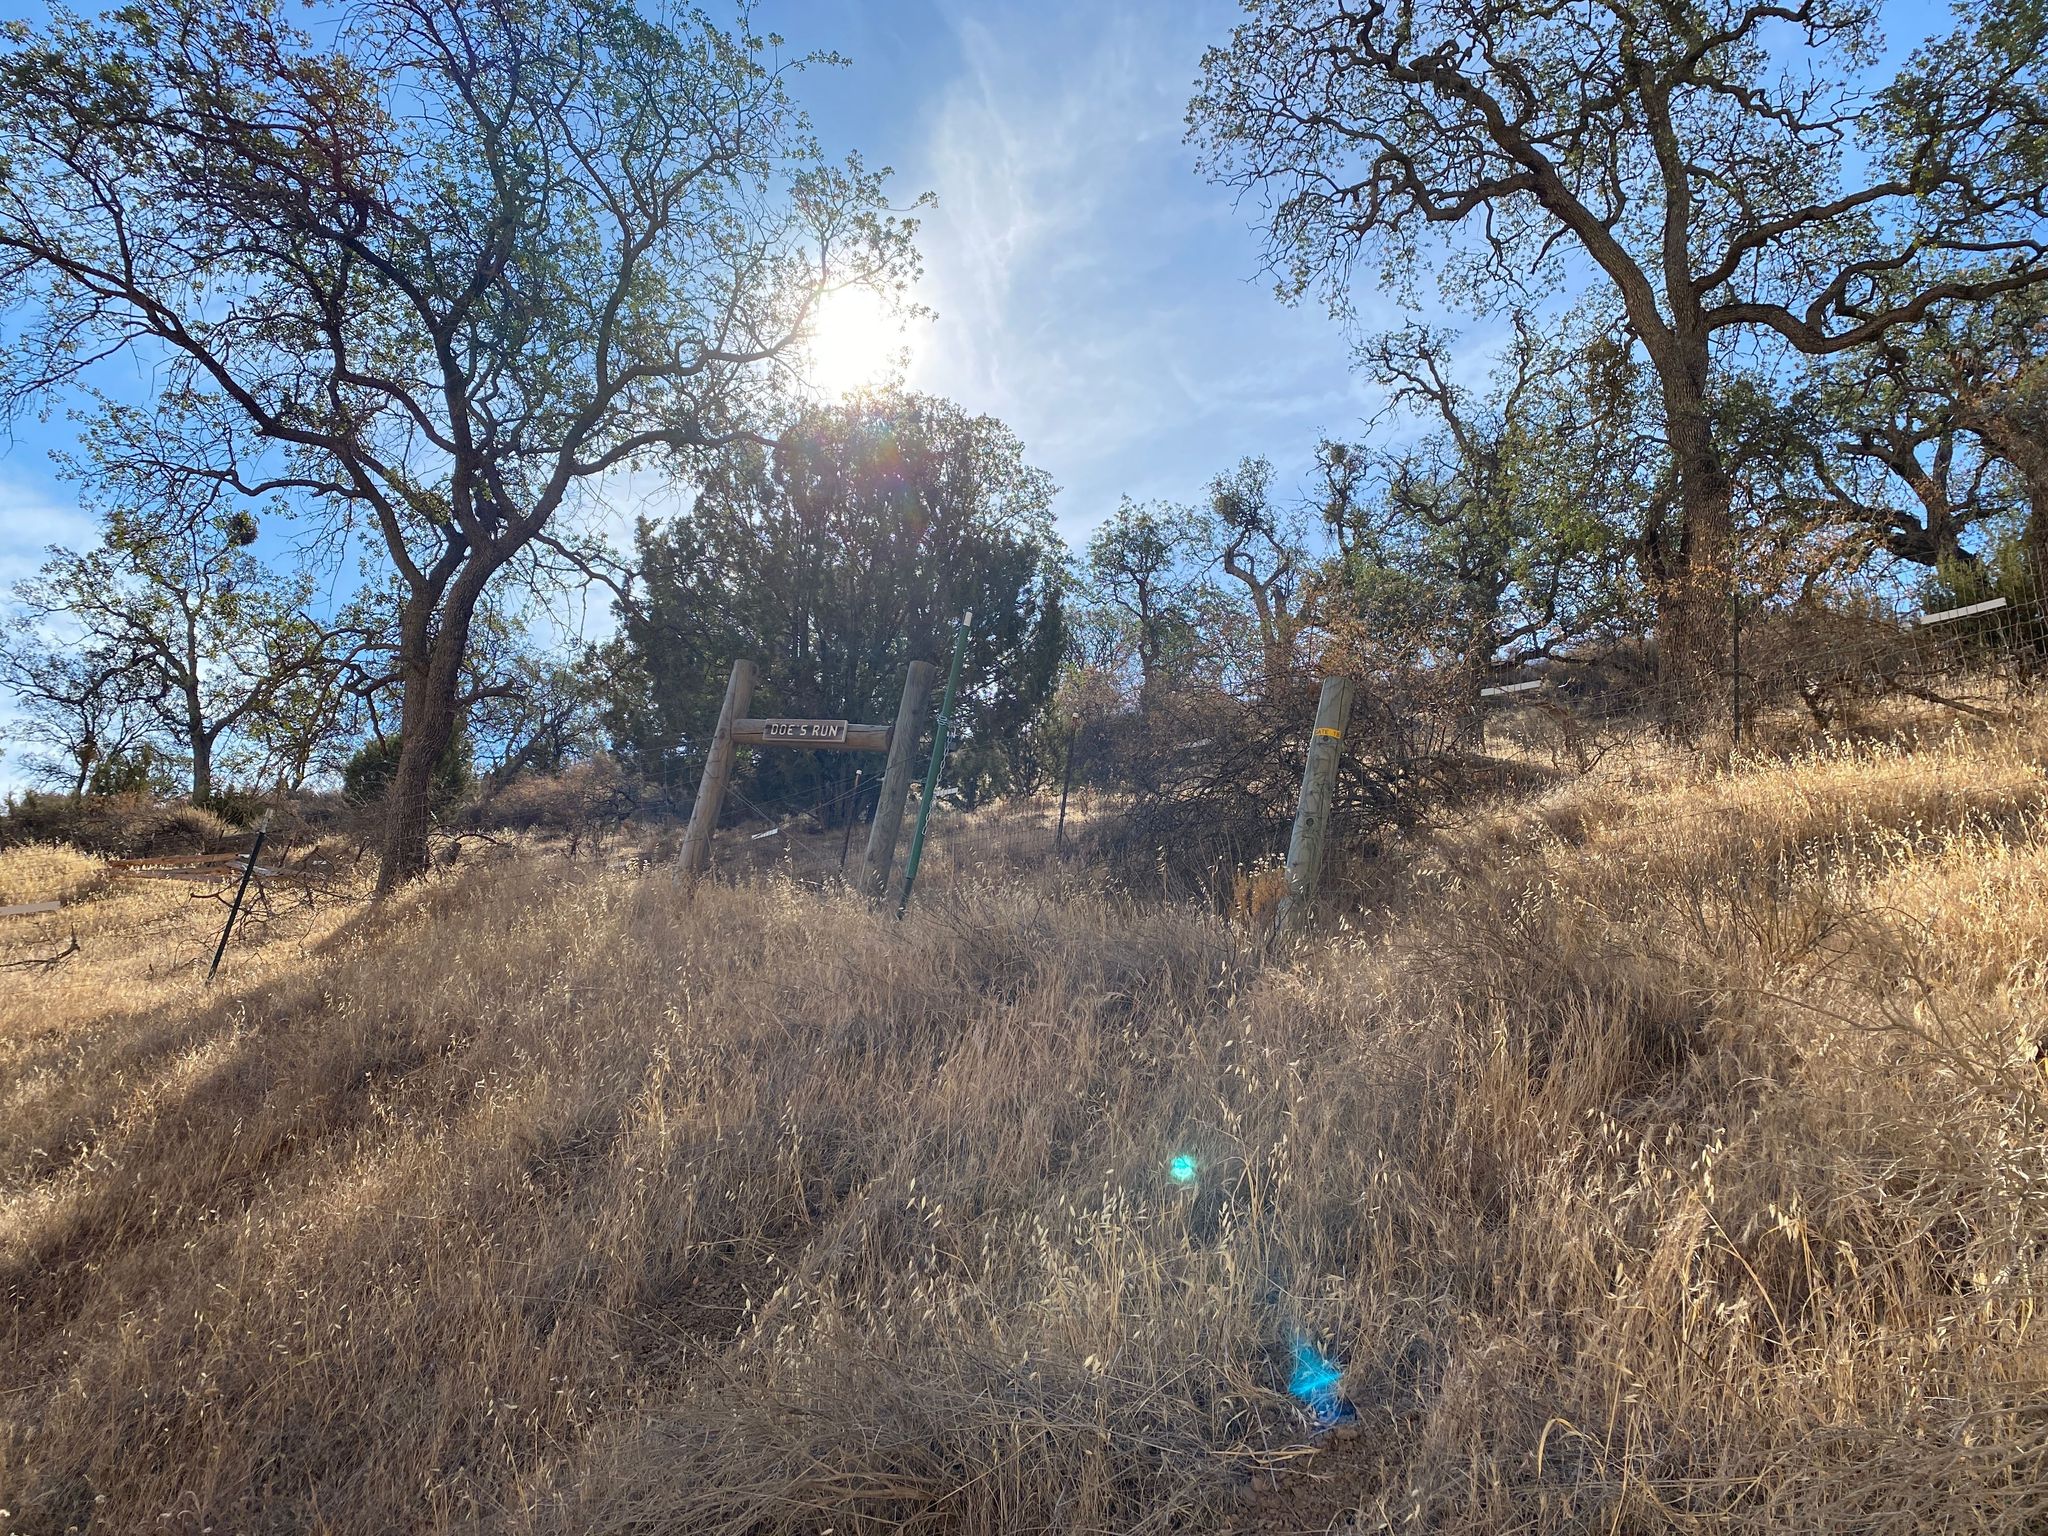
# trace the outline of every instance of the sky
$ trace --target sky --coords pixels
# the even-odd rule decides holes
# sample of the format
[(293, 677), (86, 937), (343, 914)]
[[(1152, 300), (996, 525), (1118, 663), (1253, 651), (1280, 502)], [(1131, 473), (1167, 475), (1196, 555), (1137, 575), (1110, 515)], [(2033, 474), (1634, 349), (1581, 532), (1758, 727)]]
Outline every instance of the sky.
[[(1231, 3), (942, 5), (920, 0), (759, 0), (755, 28), (785, 36), (792, 50), (836, 49), (852, 63), (807, 72), (796, 87), (826, 146), (892, 168), (899, 203), (932, 192), (920, 242), (925, 274), (916, 295), (937, 317), (913, 328), (910, 383), (1006, 421), (1062, 489), (1054, 508), (1063, 534), (1075, 542), (1114, 508), (1119, 496), (1192, 498), (1208, 478), (1251, 452), (1305, 468), (1318, 433), (1354, 431), (1365, 409), (1341, 332), (1314, 305), (1288, 310), (1262, 274), (1253, 211), (1197, 176), (1181, 123), (1205, 44), (1226, 38), (1236, 12)], [(61, 411), (46, 422), (24, 422), (0, 449), (0, 586), (33, 569), (46, 545), (90, 538), (70, 488), (55, 478), (48, 452), (72, 440)]]
[(855, 62), (802, 87), (822, 136), (896, 168), (900, 190), (936, 194), (924, 226), (922, 300), (938, 312), (913, 355), (911, 382), (1007, 421), (1062, 488), (1056, 512), (1071, 541), (1109, 514), (1120, 495), (1184, 498), (1247, 452), (1305, 463), (1318, 433), (1353, 431), (1365, 407), (1341, 332), (1317, 307), (1285, 308), (1262, 271), (1253, 210), (1198, 176), (1182, 124), (1204, 46), (1226, 38), (1237, 11), (1223, 3), (947, 5), (819, 0), (762, 7), (760, 20), (793, 40), (829, 39)]
[[(1123, 497), (1194, 500), (1208, 479), (1250, 453), (1272, 458), (1286, 487), (1304, 476), (1319, 436), (1356, 434), (1374, 407), (1373, 391), (1351, 369), (1348, 336), (1315, 302), (1283, 305), (1262, 268), (1257, 209), (1200, 177), (1182, 123), (1205, 46), (1224, 41), (1240, 13), (1232, 0), (974, 0), (755, 0), (754, 30), (781, 34), (792, 51), (837, 50), (851, 63), (807, 72), (796, 86), (826, 148), (892, 167), (900, 204), (931, 192), (937, 204), (921, 213), (924, 275), (915, 295), (937, 318), (914, 329), (909, 383), (1006, 421), (1061, 489), (1053, 510), (1064, 537), (1077, 546)], [(89, 543), (92, 529), (49, 459), (73, 437), (61, 405), (46, 420), (21, 422), (0, 446), (0, 589), (36, 568), (47, 545)], [(618, 525), (677, 500), (644, 475), (620, 487)], [(1895, 35), (1915, 36), (1934, 21), (1931, 5), (1888, 6)], [(591, 600), (562, 610), (566, 625), (599, 631), (608, 623), (605, 603)], [(1361, 294), (1360, 319), (1367, 327), (1400, 322), (1388, 300)], [(1475, 373), (1496, 337), (1486, 324), (1465, 323)], [(41, 18), (42, 7), (0, 0), (0, 17)]]

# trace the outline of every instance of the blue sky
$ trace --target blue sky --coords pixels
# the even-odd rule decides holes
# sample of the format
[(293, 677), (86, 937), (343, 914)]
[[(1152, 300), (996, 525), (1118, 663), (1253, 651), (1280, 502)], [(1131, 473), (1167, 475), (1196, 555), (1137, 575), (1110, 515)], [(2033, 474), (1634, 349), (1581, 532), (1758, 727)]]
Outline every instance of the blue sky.
[[(1007, 421), (1062, 489), (1055, 510), (1063, 534), (1077, 545), (1123, 496), (1186, 499), (1246, 453), (1270, 455), (1288, 485), (1303, 473), (1318, 435), (1355, 433), (1373, 408), (1372, 392), (1351, 373), (1347, 338), (1316, 304), (1282, 305), (1261, 269), (1255, 209), (1198, 177), (1182, 119), (1205, 46), (1225, 39), (1240, 13), (1232, 0), (1048, 0), (961, 5), (922, 0), (756, 0), (755, 28), (780, 33), (794, 50), (837, 49), (851, 65), (809, 72), (797, 86), (826, 146), (894, 167), (900, 201), (936, 194), (923, 222), (924, 278), (917, 296), (938, 313), (918, 334), (909, 382)], [(60, 406), (46, 422), (24, 421), (0, 454), (0, 589), (35, 568), (49, 543), (87, 544), (92, 531), (48, 457), (72, 435)], [(1886, 8), (1897, 45), (1941, 26), (1941, 8), (1915, 0)], [(619, 520), (675, 502), (643, 476), (621, 489)], [(603, 601), (564, 608), (566, 625), (601, 630), (608, 622)], [(1481, 371), (1496, 328), (1466, 321), (1473, 371)], [(1364, 324), (1398, 322), (1386, 300), (1360, 295)], [(41, 17), (41, 7), (0, 0), (0, 16)]]
[(925, 222), (923, 299), (939, 312), (914, 359), (912, 381), (1008, 421), (1063, 488), (1057, 511), (1070, 539), (1102, 519), (1120, 495), (1185, 497), (1245, 452), (1304, 462), (1318, 432), (1351, 430), (1363, 411), (1342, 335), (1316, 308), (1286, 309), (1261, 273), (1252, 211), (1197, 176), (1181, 125), (1204, 45), (1225, 38), (1237, 12), (1232, 4), (996, 5), (818, 3), (762, 6), (761, 19), (792, 39), (833, 39), (855, 62), (806, 86), (822, 135), (896, 167), (903, 192), (932, 190), (939, 201)]
[[(1203, 46), (1226, 35), (1236, 13), (1232, 4), (935, 4), (920, 0), (762, 0), (754, 22), (799, 49), (836, 48), (851, 66), (810, 71), (797, 86), (827, 146), (893, 166), (903, 202), (930, 190), (939, 202), (924, 215), (922, 300), (938, 317), (917, 329), (910, 382), (1006, 420), (1062, 488), (1056, 509), (1063, 532), (1076, 540), (1113, 508), (1119, 495), (1186, 497), (1243, 453), (1271, 453), (1282, 466), (1305, 462), (1318, 432), (1352, 430), (1364, 411), (1341, 334), (1316, 308), (1286, 309), (1261, 275), (1251, 213), (1196, 176), (1181, 124)], [(47, 453), (71, 438), (61, 412), (46, 423), (23, 422), (0, 458), (0, 586), (33, 568), (46, 544), (90, 538), (68, 487), (56, 480)]]

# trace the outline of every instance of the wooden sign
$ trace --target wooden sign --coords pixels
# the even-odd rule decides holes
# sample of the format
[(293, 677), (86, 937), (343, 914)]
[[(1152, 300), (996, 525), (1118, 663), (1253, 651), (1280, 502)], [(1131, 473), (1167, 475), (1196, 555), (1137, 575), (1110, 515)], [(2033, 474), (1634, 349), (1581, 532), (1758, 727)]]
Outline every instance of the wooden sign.
[(888, 748), (889, 730), (887, 726), (852, 723), (842, 720), (819, 720), (768, 718), (741, 718), (733, 723), (732, 740), (740, 746), (773, 746), (833, 750), (884, 751)]
[(844, 744), (849, 726), (847, 720), (766, 719), (756, 722), (743, 722), (757, 726), (759, 735), (765, 742), (784, 742), (795, 745)]

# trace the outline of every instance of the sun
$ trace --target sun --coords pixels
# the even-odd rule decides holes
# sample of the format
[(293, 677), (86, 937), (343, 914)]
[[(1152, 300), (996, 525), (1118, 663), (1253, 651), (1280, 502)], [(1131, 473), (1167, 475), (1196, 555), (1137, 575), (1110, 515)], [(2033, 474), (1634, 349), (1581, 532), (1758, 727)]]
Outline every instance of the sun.
[(865, 288), (847, 288), (825, 295), (814, 311), (806, 377), (818, 391), (831, 400), (899, 378), (908, 365), (909, 340), (904, 310), (883, 296)]

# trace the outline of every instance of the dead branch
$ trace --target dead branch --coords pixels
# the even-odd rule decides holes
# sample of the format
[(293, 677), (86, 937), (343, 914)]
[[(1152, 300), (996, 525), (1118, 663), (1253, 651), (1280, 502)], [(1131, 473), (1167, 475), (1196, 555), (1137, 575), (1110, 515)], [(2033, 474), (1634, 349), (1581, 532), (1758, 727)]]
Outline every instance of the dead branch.
[(28, 968), (39, 967), (45, 970), (51, 970), (68, 957), (80, 951), (80, 946), (75, 930), (72, 931), (67, 948), (46, 956), (34, 956), (0, 963), (0, 969)]

